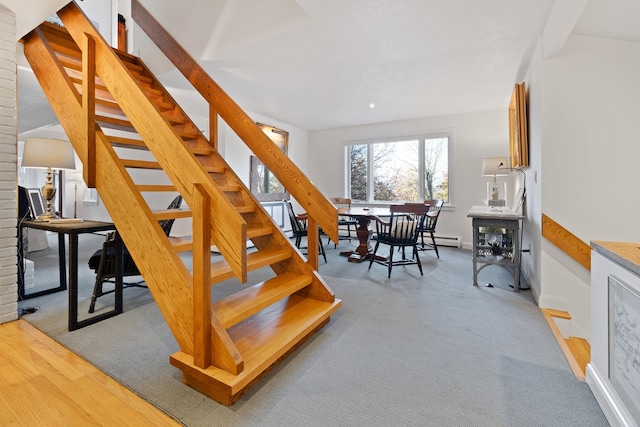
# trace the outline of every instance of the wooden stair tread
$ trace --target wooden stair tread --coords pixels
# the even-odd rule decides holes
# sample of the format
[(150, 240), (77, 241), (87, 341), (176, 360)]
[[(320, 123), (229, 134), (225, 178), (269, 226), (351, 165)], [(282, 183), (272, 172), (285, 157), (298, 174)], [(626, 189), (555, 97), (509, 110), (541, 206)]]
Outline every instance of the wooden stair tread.
[(571, 317), (569, 313), (565, 311), (563, 311), (552, 309), (545, 308), (543, 310), (553, 317), (567, 319), (571, 319)]
[(202, 370), (194, 365), (192, 356), (182, 352), (174, 353), (170, 359), (172, 365), (183, 370), (185, 382), (220, 402), (229, 405), (235, 401), (248, 385), (260, 377), (283, 356), (296, 347), (311, 334), (328, 322), (331, 316), (341, 305), (342, 301), (338, 299), (329, 302), (293, 295), (262, 311), (230, 329), (229, 333), (244, 361), (244, 369), (238, 376), (212, 366)]
[(176, 192), (177, 190), (175, 186), (171, 184), (170, 185), (152, 184), (141, 184), (136, 186), (140, 192)]
[(192, 218), (192, 210), (185, 208), (181, 208), (179, 209), (172, 209), (154, 210), (153, 213), (155, 217), (159, 220), (166, 220), (182, 218)]
[(273, 226), (269, 225), (253, 226), (250, 224), (248, 224), (247, 231), (247, 238), (249, 239), (257, 237), (265, 236), (269, 235), (273, 233)]
[[(172, 245), (178, 252), (182, 252), (190, 250), (193, 248), (193, 240), (192, 236), (188, 235), (184, 236), (171, 237), (171, 241)], [(269, 235), (273, 233), (273, 227), (268, 225), (253, 226), (250, 224), (248, 224), (247, 229), (247, 238), (249, 239), (257, 237)], [(167, 189), (162, 191), (172, 191)], [(148, 191), (154, 191), (152, 190), (145, 190)], [(144, 189), (139, 191), (145, 191)]]
[(220, 320), (225, 329), (230, 327), (236, 324), (289, 295), (291, 295), (308, 285), (312, 282), (312, 276), (308, 275), (303, 275), (287, 272), (255, 285), (238, 292), (230, 296), (213, 303), (212, 308)]
[(576, 378), (581, 381), (585, 381), (586, 375), (586, 364), (583, 366), (579, 363), (568, 344), (568, 340), (565, 340), (555, 323), (548, 309), (541, 309), (542, 312), (557, 342)]
[(173, 248), (178, 252), (185, 252), (193, 249), (193, 241), (192, 236), (178, 236), (176, 237), (170, 237), (170, 242)]
[(229, 184), (227, 185), (219, 185), (220, 190), (224, 192), (239, 192), (241, 188), (239, 184)]
[(586, 367), (590, 361), (590, 347), (589, 343), (585, 339), (574, 337), (570, 337), (565, 340), (570, 351), (577, 364), (586, 375)]
[[(292, 250), (289, 248), (285, 248), (281, 249), (265, 249), (247, 254), (247, 270), (252, 271), (290, 258), (292, 254)], [(211, 283), (214, 284), (235, 277), (230, 267), (225, 260), (211, 264)]]
[(205, 146), (207, 147), (190, 148), (190, 150), (194, 155), (203, 156), (207, 156), (213, 153), (215, 151), (209, 146)]
[(107, 136), (108, 139), (114, 147), (126, 148), (148, 150), (148, 149), (144, 141), (138, 139), (128, 138), (116, 136)]
[(113, 117), (98, 115), (96, 115), (96, 122), (103, 127), (117, 130), (121, 130), (129, 132), (135, 132), (135, 129), (129, 120)]
[(127, 168), (146, 169), (157, 169), (162, 170), (162, 168), (158, 162), (152, 161), (132, 159), (121, 159), (122, 164)]

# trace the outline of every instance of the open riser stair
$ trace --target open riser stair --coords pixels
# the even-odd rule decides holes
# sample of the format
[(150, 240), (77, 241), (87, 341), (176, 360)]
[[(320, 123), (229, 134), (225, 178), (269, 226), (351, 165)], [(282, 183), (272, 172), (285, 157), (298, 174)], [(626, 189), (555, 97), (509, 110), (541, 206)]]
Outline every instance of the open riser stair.
[[(171, 363), (183, 371), (184, 382), (228, 406), (280, 360), (326, 323), (341, 303), (317, 272), (317, 253), (311, 252), (305, 260), (218, 152), (215, 139), (218, 117), (225, 121), (269, 168), (306, 210), (314, 227), (337, 239), (337, 210), (304, 176), (223, 92), (206, 95), (211, 111), (211, 142), (196, 126), (140, 59), (109, 46), (73, 1), (57, 13), (65, 27), (45, 22), (23, 38), (24, 52), (34, 72), (83, 165), (83, 178), (89, 187), (95, 187), (181, 349), (171, 357)], [(193, 224), (192, 237), (169, 238), (158, 224), (158, 220), (190, 218)], [(221, 300), (211, 302), (211, 286), (235, 276), (242, 284), (238, 292)], [(262, 268), (271, 268), (274, 277), (258, 284), (247, 284), (247, 272)], [(186, 205), (181, 209), (166, 210), (166, 201), (180, 194)], [(225, 261), (211, 262), (210, 246), (215, 244)], [(201, 76), (194, 86), (218, 88), (207, 76)], [(193, 268), (186, 267), (179, 253), (192, 252)], [(143, 19), (153, 19), (133, 0), (134, 11)], [(318, 235), (310, 232), (310, 248)]]

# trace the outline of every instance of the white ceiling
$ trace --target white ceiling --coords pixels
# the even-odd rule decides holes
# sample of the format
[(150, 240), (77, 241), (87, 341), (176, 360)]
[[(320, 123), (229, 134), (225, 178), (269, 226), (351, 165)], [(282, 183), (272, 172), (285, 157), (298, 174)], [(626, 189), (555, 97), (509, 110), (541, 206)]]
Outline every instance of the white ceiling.
[[(430, 116), (506, 108), (514, 84), (519, 80), (537, 38), (542, 32), (556, 0), (447, 0), (185, 0), (181, 1), (143, 0), (145, 6), (214, 78), (244, 109), (308, 130), (313, 130)], [(640, 42), (640, 3), (636, 0), (572, 0), (588, 3), (574, 29), (576, 33)], [(32, 77), (19, 72), (19, 132), (52, 122), (51, 116)], [(165, 60), (155, 61), (157, 50), (136, 33), (136, 49), (167, 86), (187, 90), (184, 80), (168, 68)], [(16, 11), (18, 24), (29, 25), (20, 16), (34, 10), (34, 2), (51, 7), (48, 0), (0, 0), (0, 4)]]

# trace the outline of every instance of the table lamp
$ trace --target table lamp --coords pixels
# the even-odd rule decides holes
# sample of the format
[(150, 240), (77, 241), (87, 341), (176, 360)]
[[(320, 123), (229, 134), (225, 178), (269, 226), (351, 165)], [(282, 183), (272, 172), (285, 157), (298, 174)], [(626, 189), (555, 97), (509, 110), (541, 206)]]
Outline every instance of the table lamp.
[(482, 176), (493, 176), (493, 184), (488, 190), (488, 202), (489, 206), (505, 206), (507, 201), (503, 198), (500, 198), (500, 193), (497, 181), (497, 176), (507, 176), (509, 169), (506, 157), (491, 157), (483, 159), (482, 167)]
[(75, 160), (73, 147), (68, 141), (44, 138), (26, 138), (25, 143), (22, 160), (22, 167), (27, 168), (43, 168), (47, 169), (47, 181), (41, 189), (42, 195), (46, 201), (46, 211), (36, 219), (42, 221), (58, 217), (52, 210), (51, 203), (56, 193), (56, 189), (52, 182), (52, 169), (60, 170), (65, 169), (75, 169)]

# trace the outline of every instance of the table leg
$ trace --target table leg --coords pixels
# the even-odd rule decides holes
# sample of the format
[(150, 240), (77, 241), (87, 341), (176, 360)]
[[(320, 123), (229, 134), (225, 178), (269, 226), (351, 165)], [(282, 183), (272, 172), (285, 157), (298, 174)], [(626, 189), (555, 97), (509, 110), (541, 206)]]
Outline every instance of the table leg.
[(477, 287), (478, 285), (477, 281), (478, 273), (477, 264), (478, 250), (477, 246), (479, 237), (479, 227), (474, 224), (473, 227), (473, 247), (472, 245), (473, 251), (472, 259), (473, 267), (473, 285)]
[[(68, 330), (70, 331), (78, 329), (78, 287), (77, 276), (78, 234), (69, 234), (69, 280), (68, 287), (69, 309)], [(64, 249), (64, 239), (61, 233), (62, 238), (61, 245), (59, 242), (60, 252), (60, 259), (63, 263)], [(63, 273), (64, 267), (61, 267), (61, 279)]]
[(358, 238), (359, 244), (355, 250), (342, 252), (339, 255), (347, 256), (349, 262), (353, 262), (360, 263), (368, 259), (372, 252), (372, 248), (370, 244), (371, 237), (373, 233), (369, 227), (371, 220), (369, 217), (357, 217), (358, 227), (356, 230), (356, 234)]
[[(69, 235), (69, 309), (68, 330), (73, 331), (98, 322), (117, 315), (123, 313), (123, 281), (122, 242), (118, 235), (117, 237), (116, 254), (116, 268), (119, 273), (116, 279), (115, 290), (115, 306), (113, 310), (82, 320), (78, 321), (78, 261), (78, 235), (73, 233)], [(64, 247), (64, 239), (62, 243)]]
[[(65, 256), (65, 241), (63, 233), (58, 233), (58, 242), (59, 262), (59, 266), (60, 286), (62, 290), (67, 289), (66, 263)], [(76, 240), (77, 242), (77, 235)]]

